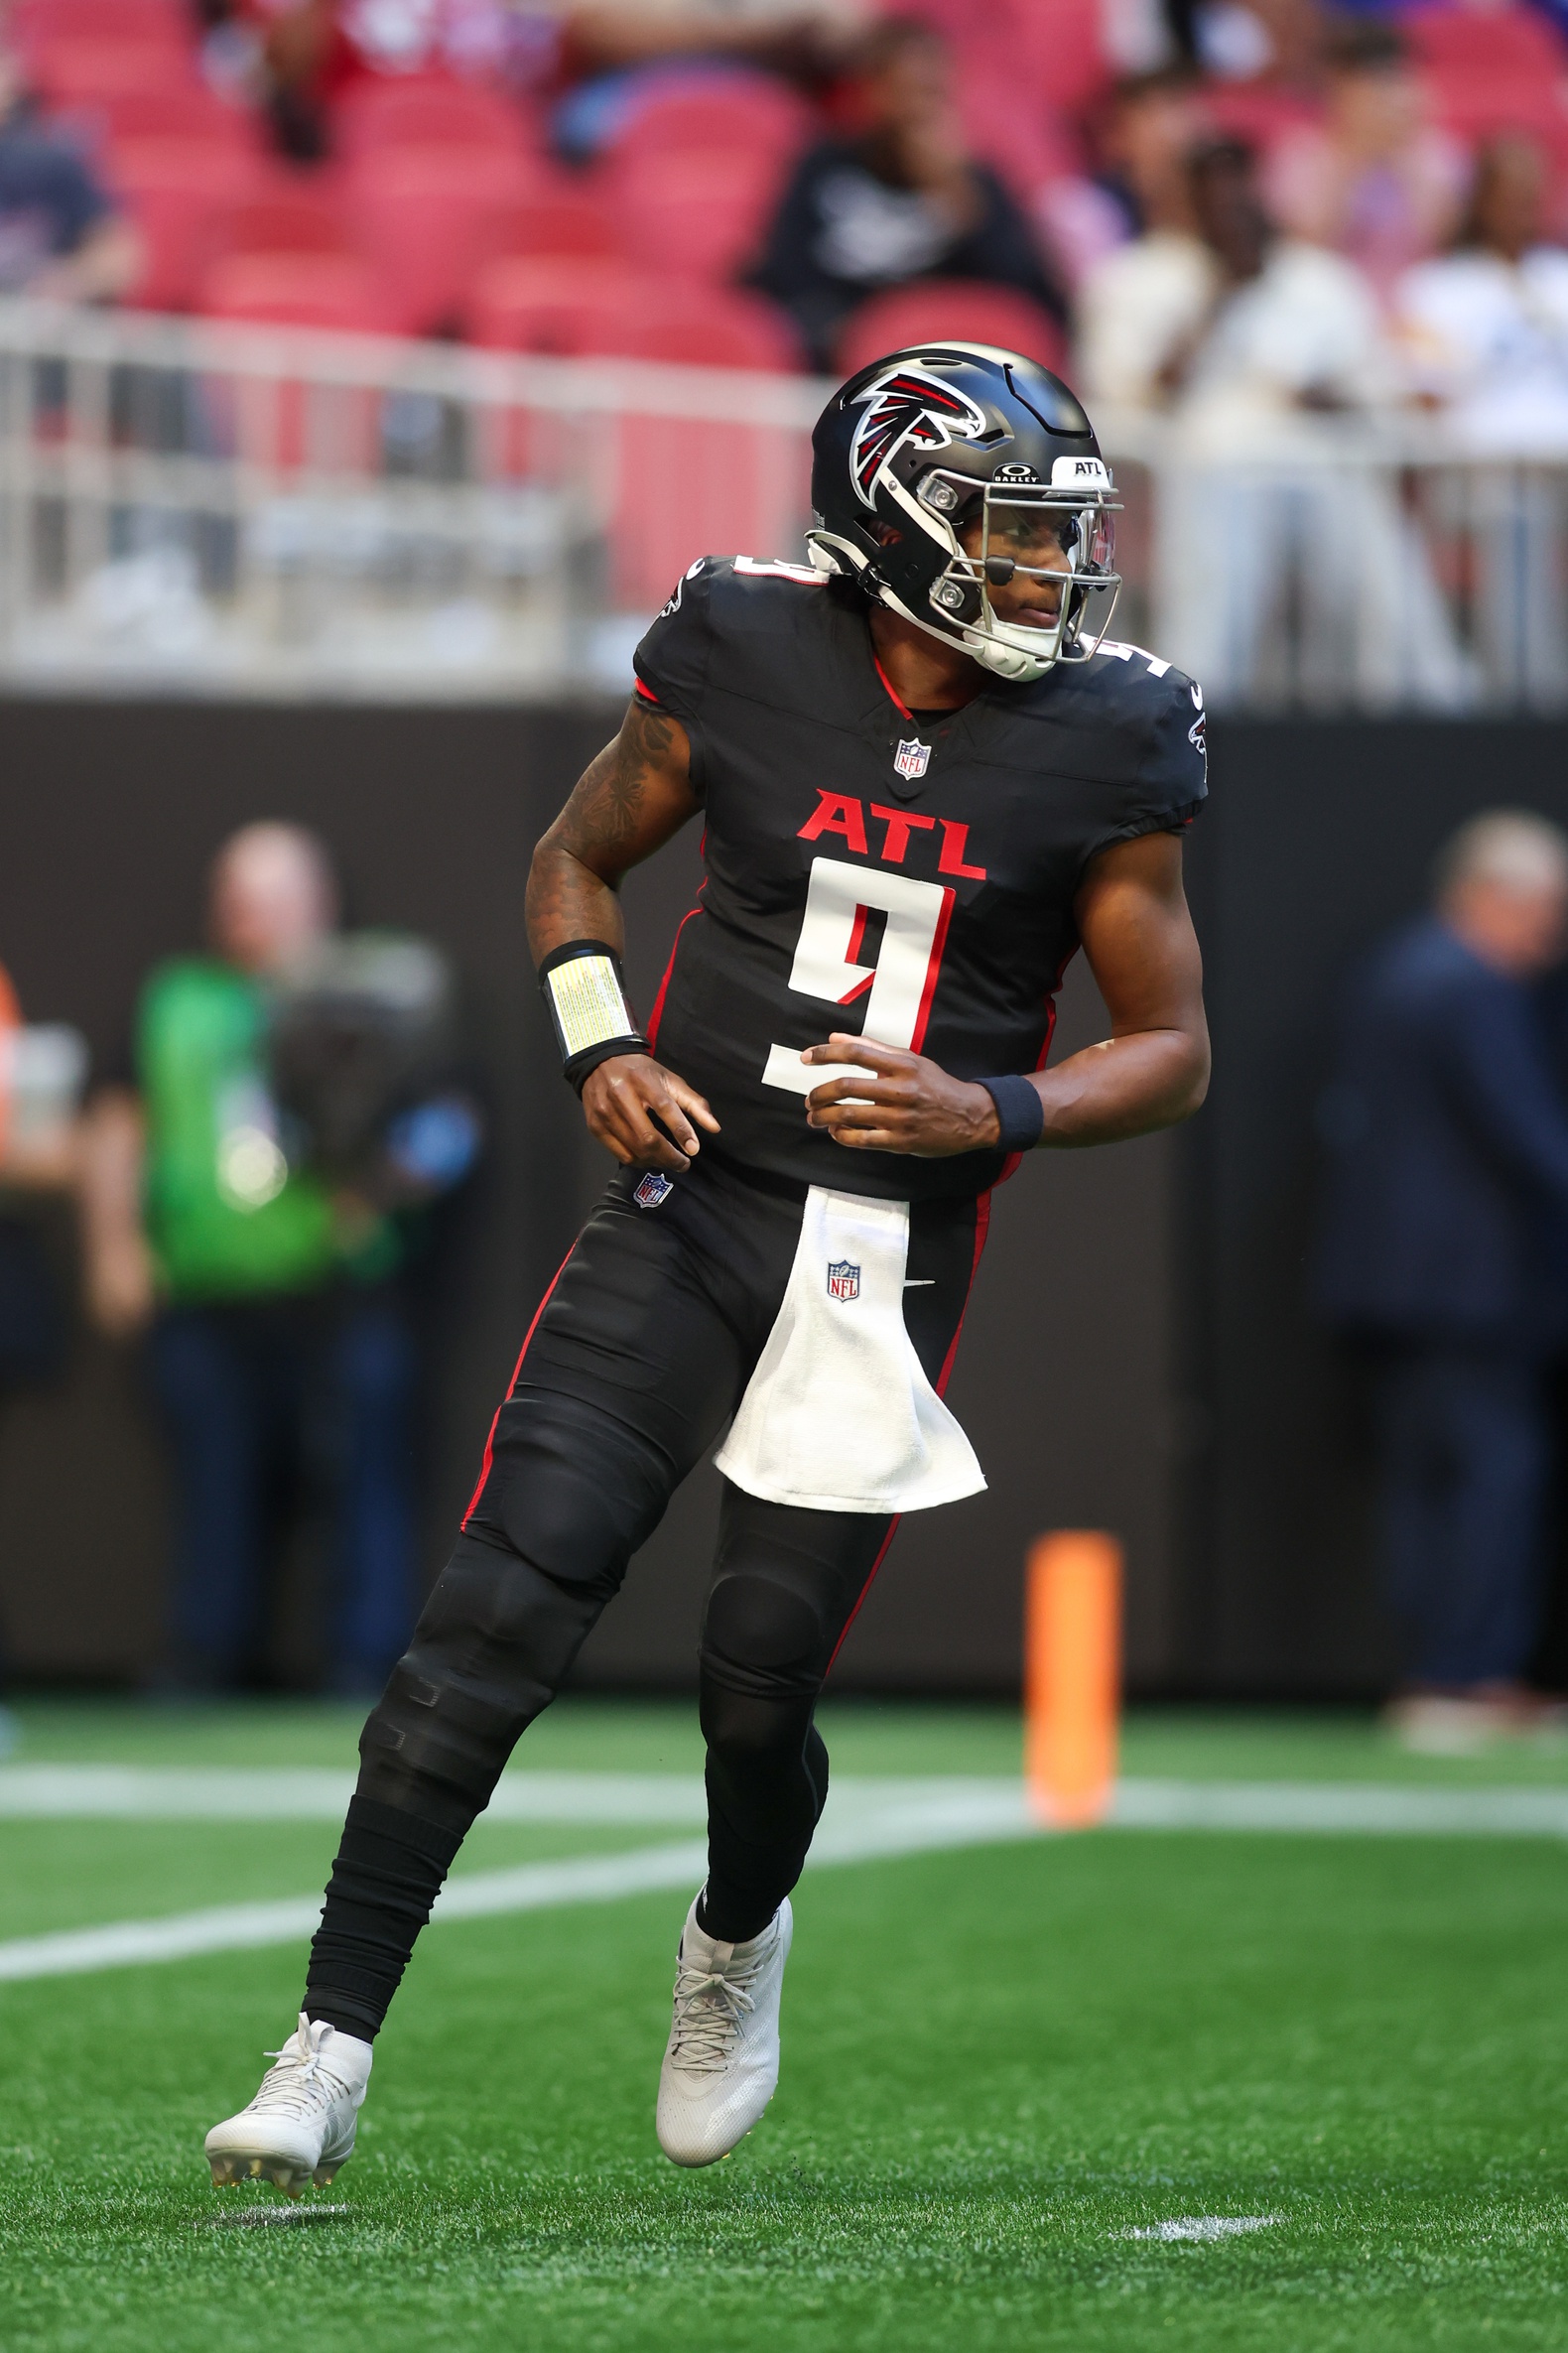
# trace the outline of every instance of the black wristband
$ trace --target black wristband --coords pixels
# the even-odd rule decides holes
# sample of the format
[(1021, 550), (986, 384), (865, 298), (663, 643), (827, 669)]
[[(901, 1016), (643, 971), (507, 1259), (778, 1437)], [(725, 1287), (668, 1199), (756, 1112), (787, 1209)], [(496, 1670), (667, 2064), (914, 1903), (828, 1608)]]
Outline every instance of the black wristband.
[(564, 1076), (580, 1095), (587, 1076), (603, 1061), (619, 1055), (649, 1053), (648, 1041), (637, 1028), (627, 1004), (619, 956), (606, 942), (586, 939), (568, 943), (550, 953), (539, 966), (538, 979), (562, 1058)]
[(1044, 1107), (1041, 1097), (1028, 1078), (1018, 1075), (982, 1078), (977, 1081), (989, 1094), (996, 1109), (1000, 1131), (998, 1147), (1007, 1152), (1028, 1150), (1038, 1143), (1044, 1127)]

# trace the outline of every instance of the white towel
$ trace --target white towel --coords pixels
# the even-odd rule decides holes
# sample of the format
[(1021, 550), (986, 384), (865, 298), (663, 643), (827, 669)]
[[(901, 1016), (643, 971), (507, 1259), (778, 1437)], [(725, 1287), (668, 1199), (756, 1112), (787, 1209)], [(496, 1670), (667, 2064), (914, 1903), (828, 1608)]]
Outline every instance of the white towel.
[(985, 1481), (967, 1435), (926, 1378), (904, 1323), (903, 1300), (909, 1234), (909, 1205), (813, 1187), (807, 1195), (798, 1246), (782, 1305), (717, 1462), (721, 1473), (744, 1491), (766, 1500), (809, 1508), (897, 1513), (937, 1505), (982, 1491)]

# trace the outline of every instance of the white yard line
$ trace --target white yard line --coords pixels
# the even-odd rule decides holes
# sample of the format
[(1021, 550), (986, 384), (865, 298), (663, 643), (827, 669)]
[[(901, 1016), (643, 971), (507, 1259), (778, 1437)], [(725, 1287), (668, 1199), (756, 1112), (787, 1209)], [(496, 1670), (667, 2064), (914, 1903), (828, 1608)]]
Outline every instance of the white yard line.
[[(340, 1822), (355, 1784), (353, 1770), (295, 1768), (203, 1769), (73, 1765), (0, 1765), (0, 1819), (287, 1820)], [(706, 1816), (703, 1781), (700, 1774), (520, 1771), (503, 1775), (484, 1818), (504, 1822), (704, 1823)]]
[[(1387, 1782), (1243, 1781), (1130, 1777), (1118, 1783), (1111, 1826), (1143, 1829), (1216, 1829), (1387, 1834), (1459, 1834), (1568, 1837), (1568, 1786), (1437, 1787)], [(0, 1820), (114, 1819), (153, 1821), (340, 1821), (354, 1784), (351, 1771), (289, 1768), (202, 1769), (72, 1765), (0, 1765)], [(505, 1773), (480, 1822), (700, 1826), (707, 1820), (703, 1784), (698, 1774), (522, 1770)], [(1019, 1783), (1012, 1776), (835, 1776), (830, 1821), (843, 1812), (909, 1810), (934, 1818), (952, 1804), (971, 1822), (978, 1807), (991, 1807), (996, 1822), (1028, 1825)]]
[[(267, 1903), (226, 1906), (154, 1920), (122, 1922), (0, 1943), (0, 1982), (50, 1977), (303, 1940), (315, 1931), (323, 1901), (315, 1895)], [(435, 1922), (616, 1899), (630, 1895), (674, 1888), (696, 1891), (707, 1869), (706, 1841), (692, 1841), (457, 1876), (445, 1889), (432, 1914)], [(892, 1806), (858, 1815), (842, 1805), (822, 1828), (811, 1862), (829, 1865), (1035, 1834), (1014, 1792), (1005, 1808), (984, 1792), (969, 1805), (953, 1794), (939, 1807)]]
[[(1277, 1833), (1568, 1837), (1568, 1790), (1522, 1787), (1439, 1789), (1372, 1783), (1220, 1782), (1131, 1779), (1119, 1783), (1109, 1827), (1129, 1830), (1255, 1831)], [(0, 1812), (13, 1818), (326, 1819), (339, 1815), (350, 1783), (344, 1774), (169, 1773), (123, 1767), (0, 1767)], [(814, 1868), (1041, 1835), (1017, 1781), (982, 1777), (845, 1778), (839, 1780), (810, 1859)], [(322, 1898), (312, 1895), (0, 1941), (0, 1981), (44, 1978), (305, 1940), (318, 1924)], [(443, 1921), (616, 1899), (639, 1893), (696, 1887), (707, 1865), (704, 1843), (690, 1840), (457, 1876), (442, 1894), (433, 1918)], [(692, 1776), (519, 1772), (504, 1779), (487, 1817), (505, 1821), (642, 1822), (702, 1820), (702, 1784)]]

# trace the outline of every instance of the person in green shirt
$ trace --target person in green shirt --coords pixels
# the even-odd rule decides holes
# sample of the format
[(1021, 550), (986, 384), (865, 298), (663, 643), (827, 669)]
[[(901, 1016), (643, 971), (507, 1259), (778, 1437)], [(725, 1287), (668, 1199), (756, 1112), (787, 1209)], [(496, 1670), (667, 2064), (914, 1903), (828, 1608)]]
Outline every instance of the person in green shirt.
[(413, 1508), (410, 1462), (416, 1349), (394, 1278), (403, 1245), (397, 1217), (328, 1182), (291, 1134), (272, 1088), (268, 1047), (270, 1007), (283, 978), (330, 940), (338, 913), (335, 883), (324, 846), (301, 828), (259, 823), (227, 842), (211, 869), (207, 955), (177, 957), (154, 970), (142, 991), (136, 1025), (137, 1094), (101, 1099), (92, 1118), (85, 1180), (89, 1300), (101, 1325), (122, 1335), (145, 1331), (153, 1384), (171, 1442), (177, 1496), (170, 1678), (190, 1688), (232, 1688), (256, 1681), (266, 1654), (267, 1583), (276, 1540), (302, 1505), (329, 1535), (332, 1605), (325, 1640), (334, 1687), (377, 1690), (406, 1637), (413, 1605)]

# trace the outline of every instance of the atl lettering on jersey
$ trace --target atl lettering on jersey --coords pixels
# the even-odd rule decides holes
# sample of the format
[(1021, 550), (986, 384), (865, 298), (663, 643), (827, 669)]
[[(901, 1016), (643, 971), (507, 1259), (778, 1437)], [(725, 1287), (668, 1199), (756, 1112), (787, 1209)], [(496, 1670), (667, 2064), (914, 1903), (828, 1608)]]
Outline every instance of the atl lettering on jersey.
[(1207, 793), (1196, 688), (1167, 663), (1119, 642), (1023, 685), (988, 678), (971, 704), (912, 722), (879, 674), (860, 590), (805, 568), (735, 559), (704, 560), (636, 650), (640, 689), (679, 719), (690, 736), (692, 781), (704, 805), (706, 879), (678, 934), (655, 1011), (658, 1056), (708, 1097), (721, 1125), (715, 1148), (740, 1164), (811, 1184), (845, 1186), (884, 1199), (972, 1196), (996, 1180), (1004, 1158), (991, 1151), (931, 1160), (847, 1149), (807, 1123), (804, 1099), (835, 1067), (801, 1063), (801, 1051), (842, 1032), (927, 1055), (961, 1079), (1032, 1070), (1045, 1059), (1061, 976), (1078, 944), (1073, 902), (1091, 859), (1114, 843), (1187, 825)]

